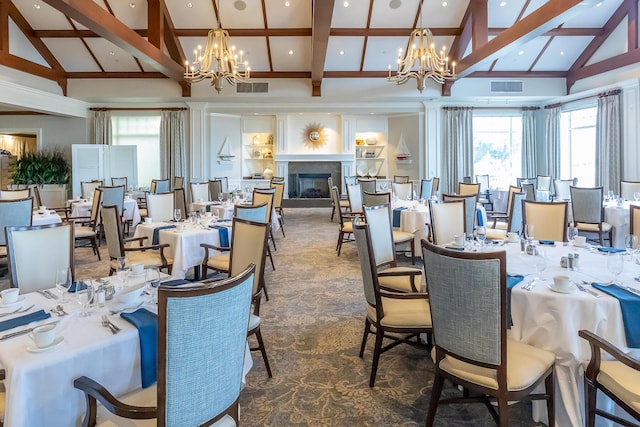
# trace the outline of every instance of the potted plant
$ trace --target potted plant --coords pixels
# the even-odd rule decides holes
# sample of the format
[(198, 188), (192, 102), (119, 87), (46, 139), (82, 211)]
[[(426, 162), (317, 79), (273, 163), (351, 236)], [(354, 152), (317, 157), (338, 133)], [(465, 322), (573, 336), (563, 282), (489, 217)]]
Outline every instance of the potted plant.
[(24, 155), (19, 159), (15, 163), (13, 172), (11, 176), (14, 186), (21, 188), (37, 185), (39, 186), (43, 204), (54, 207), (60, 207), (64, 206), (67, 198), (67, 185), (69, 181), (71, 169), (68, 162), (60, 151), (52, 150), (33, 152)]

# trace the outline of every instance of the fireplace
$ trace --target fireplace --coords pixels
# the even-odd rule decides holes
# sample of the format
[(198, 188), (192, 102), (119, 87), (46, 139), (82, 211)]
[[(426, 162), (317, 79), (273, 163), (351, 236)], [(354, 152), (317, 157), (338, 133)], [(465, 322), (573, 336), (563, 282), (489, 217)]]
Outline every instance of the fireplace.
[(289, 198), (330, 198), (330, 194), (328, 184), (328, 178), (332, 177), (334, 185), (341, 186), (341, 162), (289, 162), (288, 169), (289, 174), (288, 179)]

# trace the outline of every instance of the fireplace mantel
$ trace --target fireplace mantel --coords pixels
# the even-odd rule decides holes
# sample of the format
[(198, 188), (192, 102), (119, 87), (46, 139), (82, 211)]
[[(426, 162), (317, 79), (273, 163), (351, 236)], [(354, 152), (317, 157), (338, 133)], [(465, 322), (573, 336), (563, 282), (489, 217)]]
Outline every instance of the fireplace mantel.
[(275, 159), (276, 162), (318, 162), (329, 161), (346, 162), (354, 160), (354, 154), (276, 154)]

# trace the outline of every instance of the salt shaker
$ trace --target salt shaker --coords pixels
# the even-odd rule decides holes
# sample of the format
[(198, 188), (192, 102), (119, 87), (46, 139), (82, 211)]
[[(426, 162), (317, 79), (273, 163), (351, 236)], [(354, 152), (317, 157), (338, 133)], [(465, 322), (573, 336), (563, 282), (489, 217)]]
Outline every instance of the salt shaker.
[(571, 270), (575, 269), (574, 268), (574, 255), (573, 253), (569, 253), (567, 256), (567, 268), (569, 268)]
[(96, 290), (96, 302), (97, 300), (98, 307), (104, 307), (106, 298), (106, 293), (104, 285), (100, 285)]
[(573, 256), (573, 270), (578, 270), (579, 268), (579, 258), (580, 258), (578, 253), (574, 253)]

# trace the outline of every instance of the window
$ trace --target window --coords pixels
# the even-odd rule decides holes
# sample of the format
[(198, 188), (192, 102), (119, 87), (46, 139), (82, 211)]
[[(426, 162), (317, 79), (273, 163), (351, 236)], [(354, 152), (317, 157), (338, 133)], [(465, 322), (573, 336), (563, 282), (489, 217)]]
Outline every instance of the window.
[(585, 108), (561, 113), (560, 160), (560, 165), (561, 179), (578, 178), (578, 185), (582, 187), (591, 187), (595, 186), (596, 157), (596, 129), (597, 107), (593, 107)]
[(158, 114), (157, 116), (112, 116), (112, 145), (137, 145), (137, 165), (138, 183), (128, 183), (134, 186), (149, 186), (152, 179), (156, 179), (160, 177), (160, 124), (161, 118)]
[(522, 164), (521, 158), (522, 144), (522, 121), (521, 116), (473, 116), (473, 150), (474, 174), (488, 174), (490, 178), (490, 188), (505, 188), (516, 182), (516, 178), (521, 176)]

